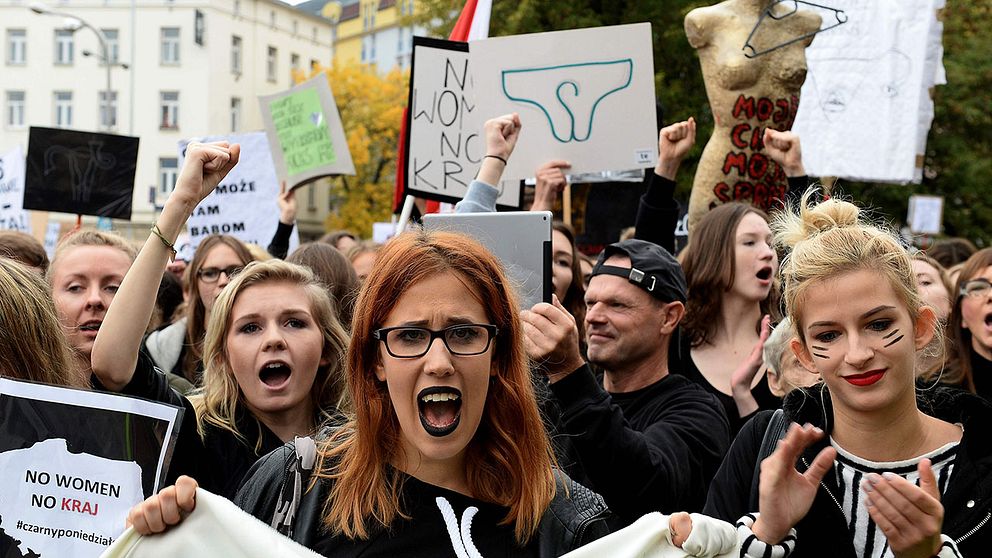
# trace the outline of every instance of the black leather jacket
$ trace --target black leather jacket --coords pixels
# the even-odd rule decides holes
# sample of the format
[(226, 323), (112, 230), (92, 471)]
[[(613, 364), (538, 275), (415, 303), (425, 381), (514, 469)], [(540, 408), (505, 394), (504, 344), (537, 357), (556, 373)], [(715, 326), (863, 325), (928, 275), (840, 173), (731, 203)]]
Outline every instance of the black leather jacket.
[[(301, 469), (294, 444), (290, 442), (261, 458), (249, 472), (234, 502), (245, 511), (276, 528), (303, 546), (313, 549), (321, 523), (321, 515), (330, 490), (330, 481), (321, 478), (312, 489), (308, 490), (310, 470)], [(556, 496), (544, 514), (539, 526), (537, 538), (540, 558), (551, 558), (560, 556), (609, 533), (612, 516), (602, 497), (572, 480), (562, 472), (556, 471)], [(278, 526), (273, 519), (278, 508), (285, 508), (297, 486), (302, 487), (292, 522), (292, 527)]]

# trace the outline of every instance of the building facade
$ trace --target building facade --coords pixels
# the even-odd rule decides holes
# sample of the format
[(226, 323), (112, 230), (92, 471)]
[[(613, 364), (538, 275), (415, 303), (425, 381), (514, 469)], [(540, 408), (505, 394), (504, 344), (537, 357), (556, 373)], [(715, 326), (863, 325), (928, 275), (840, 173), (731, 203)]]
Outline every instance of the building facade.
[[(264, 129), (257, 97), (286, 89), (293, 84), (293, 70), (327, 65), (334, 60), (332, 21), (274, 0), (60, 0), (48, 8), (80, 17), (102, 30), (107, 40), (112, 84), (108, 103), (105, 93), (106, 71), (97, 34), (63, 17), (36, 14), (22, 0), (0, 0), (0, 37), (3, 41), (0, 75), (0, 102), (3, 108), (0, 126), (0, 153), (19, 145), (27, 149), (29, 126), (58, 127), (138, 136), (140, 140), (131, 222), (115, 221), (113, 227), (131, 238), (144, 238), (157, 212), (173, 188), (178, 173), (177, 142), (187, 138)], [(300, 231), (308, 236), (320, 235), (328, 209), (328, 189), (308, 186), (298, 191)], [(72, 215), (51, 214), (50, 218), (66, 223), (75, 222)]]
[(409, 69), (412, 55), (412, 36), (427, 34), (424, 28), (410, 24), (409, 20), (416, 10), (415, 0), (311, 0), (297, 6), (301, 9), (325, 17), (332, 23), (335, 37), (334, 60), (336, 64), (353, 64), (374, 65), (379, 72), (387, 72), (395, 68)]

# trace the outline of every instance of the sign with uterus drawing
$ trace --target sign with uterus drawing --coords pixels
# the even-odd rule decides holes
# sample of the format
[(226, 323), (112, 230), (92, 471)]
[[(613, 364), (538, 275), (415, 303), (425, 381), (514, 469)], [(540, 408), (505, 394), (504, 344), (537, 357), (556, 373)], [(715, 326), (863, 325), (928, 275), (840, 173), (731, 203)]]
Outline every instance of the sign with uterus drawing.
[(504, 179), (520, 179), (532, 177), (536, 168), (551, 159), (568, 160), (572, 174), (653, 167), (657, 160), (657, 129), (655, 115), (654, 71), (650, 23), (635, 24), (494, 38), (470, 42), (470, 63), (474, 74), (477, 108), (474, 112), (480, 128), (485, 119), (509, 113), (519, 113), (522, 126), (520, 137), (504, 174)]
[(23, 208), (28, 209), (130, 219), (139, 139), (135, 137), (60, 129), (31, 127), (29, 133)]

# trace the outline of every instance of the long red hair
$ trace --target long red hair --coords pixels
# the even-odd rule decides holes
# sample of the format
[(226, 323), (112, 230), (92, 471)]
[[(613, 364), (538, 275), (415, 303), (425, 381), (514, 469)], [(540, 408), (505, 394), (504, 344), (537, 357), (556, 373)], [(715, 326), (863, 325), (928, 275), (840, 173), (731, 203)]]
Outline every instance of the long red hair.
[(555, 493), (554, 456), (538, 409), (523, 346), (519, 309), (500, 261), (474, 240), (454, 233), (415, 231), (395, 237), (381, 249), (374, 267), (362, 288), (354, 310), (352, 337), (347, 356), (347, 384), (356, 408), (348, 423), (320, 446), (319, 476), (334, 480), (324, 512), (323, 523), (332, 531), (354, 539), (368, 538), (372, 527), (389, 526), (398, 515), (405, 516), (399, 505), (403, 474), (389, 465), (399, 451), (401, 430), (385, 384), (377, 380), (374, 372), (380, 358), (379, 344), (371, 334), (380, 327), (402, 294), (417, 282), (440, 273), (455, 272), (485, 307), (490, 321), (500, 329), (492, 350), (494, 374), (480, 424), (466, 451), (467, 476), (473, 497), (509, 508), (501, 524), (514, 525), (516, 540), (524, 545), (535, 532)]

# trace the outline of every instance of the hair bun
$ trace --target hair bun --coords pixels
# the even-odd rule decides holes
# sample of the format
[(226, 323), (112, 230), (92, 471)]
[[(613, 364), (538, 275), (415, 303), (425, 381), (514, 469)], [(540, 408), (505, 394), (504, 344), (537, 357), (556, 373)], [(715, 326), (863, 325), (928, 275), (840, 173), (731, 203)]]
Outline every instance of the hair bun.
[(779, 243), (791, 249), (798, 243), (817, 235), (833, 229), (857, 226), (860, 209), (852, 203), (836, 199), (829, 199), (814, 205), (810, 202), (819, 191), (816, 187), (811, 187), (804, 193), (797, 212), (792, 206), (778, 213), (775, 217), (773, 225)]

